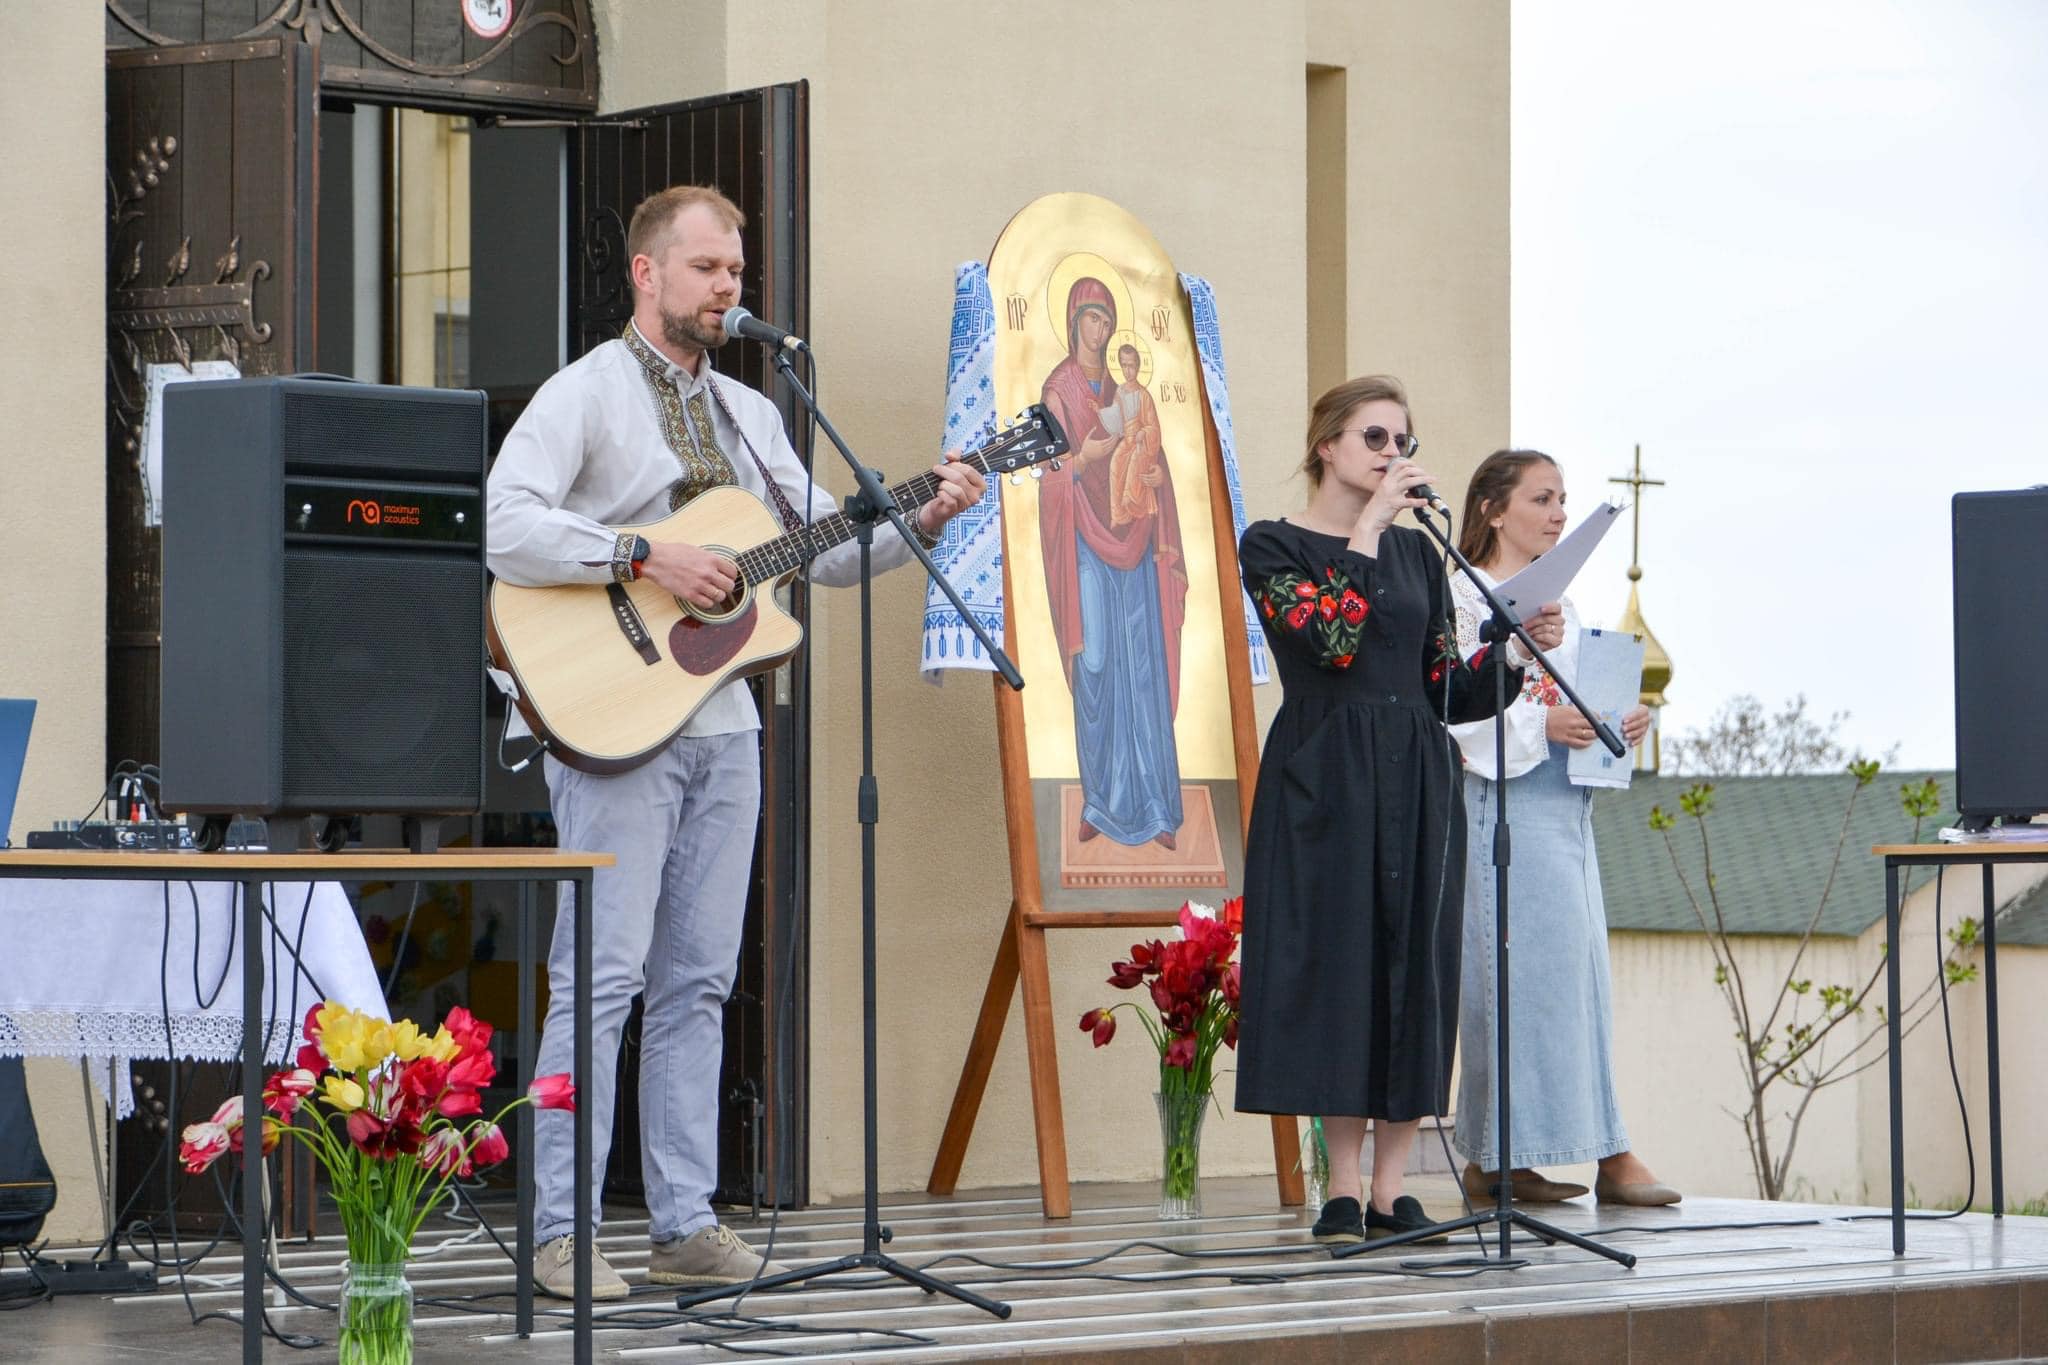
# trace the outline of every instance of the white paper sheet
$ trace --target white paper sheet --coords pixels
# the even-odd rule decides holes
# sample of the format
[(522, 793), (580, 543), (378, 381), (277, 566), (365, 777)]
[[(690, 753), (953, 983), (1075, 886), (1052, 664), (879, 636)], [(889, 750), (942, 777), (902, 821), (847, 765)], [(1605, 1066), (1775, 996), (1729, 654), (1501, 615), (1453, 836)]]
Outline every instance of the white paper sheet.
[[(1631, 633), (1592, 629), (1581, 631), (1573, 684), (1586, 704), (1619, 736), (1622, 716), (1640, 704), (1642, 668), (1645, 647), (1641, 638)], [(1567, 777), (1574, 786), (1624, 788), (1630, 785), (1634, 759), (1634, 748), (1617, 758), (1597, 738), (1589, 747), (1569, 750)]]
[(142, 430), (143, 463), (142, 474), (146, 526), (160, 526), (162, 515), (162, 405), (165, 387), (174, 383), (241, 378), (237, 365), (227, 361), (196, 361), (189, 370), (183, 364), (152, 364), (147, 367)]
[(1559, 601), (1622, 509), (1604, 501), (1552, 549), (1500, 584), (1496, 591), (1519, 620), (1544, 604)]

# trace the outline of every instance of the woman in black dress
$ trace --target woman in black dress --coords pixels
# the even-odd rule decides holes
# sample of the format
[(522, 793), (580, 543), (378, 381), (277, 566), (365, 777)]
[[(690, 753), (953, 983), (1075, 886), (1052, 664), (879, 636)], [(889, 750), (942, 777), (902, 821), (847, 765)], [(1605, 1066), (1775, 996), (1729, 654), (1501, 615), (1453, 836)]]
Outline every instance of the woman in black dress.
[[(1246, 850), (1242, 994), (1236, 1108), (1246, 1112), (1322, 1115), (1330, 1160), (1330, 1197), (1314, 1230), (1320, 1242), (1357, 1242), (1367, 1230), (1404, 1231), (1429, 1222), (1418, 1201), (1399, 1190), (1421, 1117), (1446, 1112), (1457, 1019), (1464, 840), (1460, 758), (1443, 725), (1490, 717), (1495, 692), (1484, 655), (1458, 658), (1444, 566), (1425, 532), (1393, 525), (1431, 475), (1397, 456), (1415, 450), (1405, 392), (1397, 379), (1375, 375), (1340, 384), (1317, 401), (1310, 419), (1304, 470), (1312, 487), (1308, 507), (1296, 518), (1249, 526), (1239, 547), (1244, 583), (1260, 610), (1286, 695), (1266, 739)], [(1532, 637), (1547, 648), (1562, 638), (1562, 614), (1554, 603), (1528, 619)], [(1360, 1167), (1368, 1120), (1375, 1120), (1371, 1199), (1365, 1203)], [(1523, 686), (1518, 666), (1506, 681), (1509, 698)]]

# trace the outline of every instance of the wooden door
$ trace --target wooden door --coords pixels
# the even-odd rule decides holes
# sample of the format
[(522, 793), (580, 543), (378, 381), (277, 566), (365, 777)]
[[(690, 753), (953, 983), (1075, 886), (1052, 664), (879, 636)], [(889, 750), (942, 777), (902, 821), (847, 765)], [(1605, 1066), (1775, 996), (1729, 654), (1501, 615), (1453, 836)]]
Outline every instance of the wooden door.
[[(625, 237), (634, 208), (654, 191), (684, 183), (716, 185), (745, 212), (743, 304), (757, 314), (803, 335), (808, 325), (807, 86), (795, 83), (638, 110), (582, 124), (571, 139), (569, 353), (573, 358), (620, 334), (633, 310)], [(760, 834), (737, 983), (725, 1015), (725, 1056), (720, 1085), (719, 1200), (737, 1203), (807, 1202), (807, 998), (808, 743), (807, 654), (753, 681), (762, 718), (763, 803)], [(799, 456), (809, 464), (813, 445), (794, 398), (771, 371), (761, 347), (733, 344), (712, 353), (716, 367), (769, 395), (781, 411)], [(637, 1193), (636, 1085), (620, 1085), (619, 1132), (635, 1137), (614, 1147), (623, 1192)], [(808, 622), (801, 587), (789, 605), (797, 620)]]
[(108, 338), (108, 627), (106, 752), (108, 761), (156, 762), (159, 724), (160, 531), (147, 523), (142, 471), (144, 402), (151, 366), (225, 359), (246, 375), (290, 373), (310, 357), (315, 174), (316, 55), (313, 46), (280, 36), (255, 40), (107, 53)]

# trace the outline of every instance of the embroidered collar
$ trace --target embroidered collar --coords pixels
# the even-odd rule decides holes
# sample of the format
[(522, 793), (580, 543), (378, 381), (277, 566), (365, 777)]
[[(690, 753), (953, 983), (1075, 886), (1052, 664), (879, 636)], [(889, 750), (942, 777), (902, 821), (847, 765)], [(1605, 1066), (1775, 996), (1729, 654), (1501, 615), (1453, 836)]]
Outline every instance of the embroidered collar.
[(651, 376), (669, 381), (685, 400), (698, 388), (708, 386), (712, 369), (706, 356), (695, 376), (677, 364), (652, 344), (638, 327), (636, 320), (630, 318), (620, 336), (634, 356)]

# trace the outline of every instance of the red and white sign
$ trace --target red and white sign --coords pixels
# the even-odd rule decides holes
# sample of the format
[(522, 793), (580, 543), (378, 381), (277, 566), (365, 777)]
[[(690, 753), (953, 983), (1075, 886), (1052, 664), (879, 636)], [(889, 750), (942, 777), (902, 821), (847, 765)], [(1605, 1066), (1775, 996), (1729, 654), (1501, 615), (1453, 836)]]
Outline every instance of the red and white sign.
[(511, 26), (516, 6), (515, 0), (460, 0), (464, 22), (473, 33), (484, 39), (494, 39), (502, 36)]

